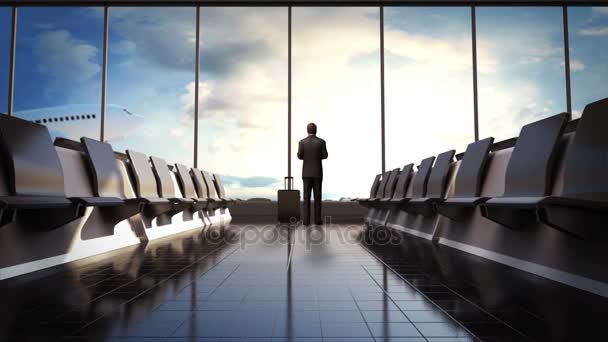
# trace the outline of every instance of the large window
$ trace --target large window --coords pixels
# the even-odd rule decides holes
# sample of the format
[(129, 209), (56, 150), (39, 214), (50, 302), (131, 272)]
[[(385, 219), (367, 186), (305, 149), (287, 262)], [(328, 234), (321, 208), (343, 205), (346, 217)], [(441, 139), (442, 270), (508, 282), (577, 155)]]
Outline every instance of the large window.
[(484, 7), (477, 9), (477, 31), (479, 86), (479, 109), (480, 137), (494, 136), (498, 140), (517, 136), (521, 127), (526, 124), (551, 115), (566, 111), (562, 7), (546, 7), (538, 8), (530, 7), (504, 8)]
[(103, 13), (99, 9), (70, 7), (64, 8), (26, 7), (19, 9), (16, 49), (14, 95), (14, 110), (16, 116), (46, 124), (53, 136), (79, 139), (82, 135), (98, 139), (100, 123), (100, 102), (103, 26)]
[(298, 141), (306, 136), (306, 124), (314, 121), (318, 127), (318, 136), (326, 138), (329, 157), (324, 163), (324, 177), (323, 192), (324, 198), (337, 200), (341, 197), (364, 197), (369, 195), (369, 186), (375, 174), (381, 171), (380, 83), (379, 16), (378, 8), (294, 8), (292, 13), (293, 95), (292, 139), (293, 173), (298, 188), (301, 188), (301, 162), (296, 157)]
[(111, 142), (115, 150), (131, 149), (166, 159), (169, 164), (178, 162), (193, 166), (193, 122), (192, 109), (194, 101), (193, 95), (196, 13), (194, 8), (140, 8), (112, 7), (109, 11), (109, 38), (107, 102), (108, 106), (105, 129), (106, 133), (105, 139)]
[[(200, 20), (201, 50), (199, 105), (199, 143), (198, 166), (202, 169), (220, 173), (231, 197), (245, 198), (276, 198), (276, 190), (282, 186), (282, 178), (287, 172), (287, 70), (288, 66), (287, 33), (287, 8), (212, 8), (202, 7)], [(193, 83), (188, 89), (191, 95), (194, 91)]]
[(0, 7), (0, 112), (5, 114), (8, 110), (8, 83), (10, 52), (10, 40), (12, 20), (11, 7)]
[(468, 143), (474, 141), (474, 120), (472, 70), (471, 25), (470, 8), (440, 8), (390, 7), (385, 9), (385, 84), (386, 122), (385, 126), (386, 168), (391, 169), (409, 163), (419, 164), (422, 159), (452, 149), (462, 152)]
[(574, 116), (579, 116), (586, 104), (608, 97), (608, 45), (608, 7), (573, 7), (568, 9), (569, 13), (570, 69), (571, 73), (572, 103)]

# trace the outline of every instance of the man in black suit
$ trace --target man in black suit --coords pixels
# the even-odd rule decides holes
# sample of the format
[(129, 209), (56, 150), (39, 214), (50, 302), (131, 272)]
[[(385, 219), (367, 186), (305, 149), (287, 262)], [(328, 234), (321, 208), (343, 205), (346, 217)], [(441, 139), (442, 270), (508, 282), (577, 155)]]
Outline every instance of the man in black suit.
[(297, 155), (300, 160), (303, 160), (303, 165), (302, 174), (304, 189), (303, 221), (304, 225), (310, 225), (310, 212), (311, 192), (314, 188), (314, 203), (315, 225), (322, 225), (321, 202), (322, 180), (323, 176), (322, 159), (326, 159), (328, 155), (325, 141), (316, 136), (317, 128), (314, 123), (309, 123), (307, 126), (308, 137), (300, 141)]

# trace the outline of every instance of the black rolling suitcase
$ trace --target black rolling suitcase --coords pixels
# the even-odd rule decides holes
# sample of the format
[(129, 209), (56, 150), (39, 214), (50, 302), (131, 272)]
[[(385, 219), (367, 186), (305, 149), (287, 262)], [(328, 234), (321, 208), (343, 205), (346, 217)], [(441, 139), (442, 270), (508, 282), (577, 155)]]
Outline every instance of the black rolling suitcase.
[(295, 223), (300, 221), (300, 190), (293, 190), (293, 177), (285, 177), (284, 182), (284, 190), (278, 190), (277, 196), (278, 200), (278, 221), (281, 223)]

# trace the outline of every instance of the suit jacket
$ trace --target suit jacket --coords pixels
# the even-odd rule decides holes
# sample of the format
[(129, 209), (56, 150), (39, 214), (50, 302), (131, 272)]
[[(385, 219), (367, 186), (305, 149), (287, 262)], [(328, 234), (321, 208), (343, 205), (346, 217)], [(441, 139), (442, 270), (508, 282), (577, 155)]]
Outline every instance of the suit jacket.
[(327, 154), (326, 144), (324, 140), (313, 135), (309, 135), (306, 139), (302, 139), (299, 143), (298, 151), (297, 155), (300, 160), (303, 160), (302, 177), (305, 178), (323, 178), (322, 159), (328, 158), (328, 152)]

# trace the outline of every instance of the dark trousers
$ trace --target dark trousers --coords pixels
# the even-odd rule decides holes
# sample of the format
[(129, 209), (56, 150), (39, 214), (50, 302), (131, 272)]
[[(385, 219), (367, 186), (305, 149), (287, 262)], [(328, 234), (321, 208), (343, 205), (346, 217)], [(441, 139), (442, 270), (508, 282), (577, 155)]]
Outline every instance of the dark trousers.
[(322, 224), (322, 215), (321, 211), (322, 205), (322, 194), (321, 196), (322, 188), (322, 178), (314, 178), (305, 177), (303, 180), (303, 197), (304, 201), (303, 206), (303, 225), (310, 225), (310, 212), (311, 196), (311, 192), (314, 188), (314, 216), (315, 214), (314, 222), (318, 225)]

